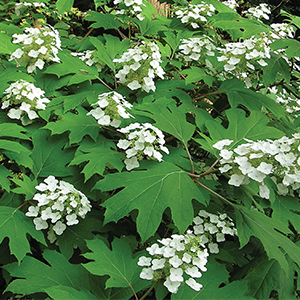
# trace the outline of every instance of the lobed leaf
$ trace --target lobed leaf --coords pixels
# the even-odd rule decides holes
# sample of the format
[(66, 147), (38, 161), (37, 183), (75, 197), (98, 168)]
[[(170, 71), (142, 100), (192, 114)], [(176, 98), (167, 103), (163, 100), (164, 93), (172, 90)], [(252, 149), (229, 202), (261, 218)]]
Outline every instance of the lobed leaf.
[(28, 200), (32, 199), (37, 190), (35, 188), (38, 184), (39, 183), (35, 180), (32, 181), (29, 177), (24, 174), (23, 175), (23, 179), (25, 180), (16, 179), (12, 179), (13, 182), (19, 186), (19, 187), (13, 189), (12, 191), (17, 194), (20, 194), (25, 195), (25, 201)]
[(236, 79), (227, 80), (222, 83), (218, 91), (227, 95), (229, 103), (232, 107), (236, 107), (239, 105), (243, 105), (251, 111), (260, 111), (264, 107), (271, 111), (277, 118), (286, 118), (286, 113), (283, 107), (277, 103), (277, 102), (262, 94), (257, 93), (243, 87), (242, 86), (240, 81)]
[(166, 208), (170, 207), (175, 226), (177, 227), (182, 234), (192, 222), (194, 216), (193, 207), (191, 202), (192, 198), (205, 205), (209, 196), (206, 191), (200, 191), (185, 172), (171, 163), (165, 162), (160, 163), (152, 162), (147, 166), (149, 170), (144, 170), (122, 173), (118, 173), (106, 175), (104, 179), (98, 182), (94, 187), (103, 191), (107, 191), (123, 187), (125, 188), (104, 202), (103, 206), (107, 209), (105, 215), (105, 224), (112, 221), (116, 222), (134, 209), (138, 209), (139, 213), (137, 219), (137, 230), (144, 242), (146, 240), (155, 233), (161, 221), (162, 215)]
[(61, 252), (67, 259), (70, 259), (74, 253), (74, 248), (77, 247), (81, 250), (81, 253), (87, 252), (89, 250), (87, 247), (86, 240), (91, 240), (94, 236), (93, 232), (100, 232), (102, 228), (102, 221), (95, 218), (89, 217), (89, 213), (85, 219), (80, 219), (80, 223), (75, 226), (70, 226), (66, 228), (63, 235), (57, 237), (57, 242)]
[(108, 140), (101, 136), (96, 143), (86, 140), (83, 141), (77, 151), (75, 157), (71, 162), (70, 165), (78, 165), (84, 162), (88, 162), (83, 169), (82, 172), (85, 176), (85, 180), (87, 180), (95, 174), (103, 175), (104, 172), (107, 165), (111, 165), (119, 171), (123, 170), (124, 164), (121, 160), (125, 158), (124, 154), (116, 151), (116, 145), (112, 142)]
[(91, 300), (95, 300), (98, 298), (89, 291), (87, 290), (81, 290), (79, 291), (74, 288), (67, 286), (52, 286), (47, 288), (46, 287), (45, 291), (52, 299), (57, 300), (65, 299), (82, 300), (87, 300), (87, 299)]
[(85, 20), (90, 21), (96, 21), (89, 27), (98, 28), (104, 28), (105, 30), (110, 29), (117, 29), (120, 27), (122, 23), (120, 21), (115, 18), (117, 17), (111, 14), (105, 14), (93, 11), (89, 11), (89, 16), (85, 18)]
[(52, 135), (55, 134), (61, 134), (67, 131), (70, 131), (69, 138), (70, 144), (78, 143), (82, 140), (84, 136), (89, 135), (92, 139), (96, 141), (98, 134), (99, 130), (99, 126), (95, 120), (93, 116), (87, 116), (87, 111), (81, 107), (77, 107), (77, 114), (69, 112), (63, 115), (62, 119), (55, 122), (50, 122), (43, 128), (51, 130)]
[[(5, 268), (12, 276), (17, 278), (9, 284), (6, 290), (15, 293), (26, 295), (28, 295), (39, 292), (46, 292), (48, 288), (55, 287), (68, 287), (76, 290), (85, 289), (90, 290), (90, 274), (79, 264), (76, 265), (69, 263), (67, 259), (61, 254), (53, 250), (46, 249), (43, 254), (44, 259), (46, 260), (47, 264), (30, 256), (26, 256), (20, 265), (13, 263), (5, 266)], [(106, 299), (105, 293), (102, 292), (102, 299)]]
[(271, 59), (268, 60), (268, 64), (263, 70), (262, 83), (266, 86), (268, 86), (273, 83), (281, 81), (283, 78), (287, 84), (290, 80), (291, 76), (290, 72), (290, 68), (287, 62), (281, 57), (277, 55), (271, 55)]
[(215, 15), (210, 18), (210, 23), (212, 26), (226, 31), (232, 36), (233, 40), (237, 40), (240, 38), (247, 39), (251, 37), (256, 34), (263, 32), (267, 32), (271, 30), (271, 27), (261, 22), (256, 20), (248, 19), (242, 17), (238, 14), (232, 10), (229, 12), (221, 12)]
[(0, 53), (3, 54), (11, 54), (19, 47), (16, 45), (11, 43), (11, 39), (13, 39), (7, 35), (3, 33), (0, 33)]
[(276, 194), (275, 201), (272, 205), (273, 212), (272, 214), (272, 218), (279, 220), (284, 224), (288, 226), (290, 222), (298, 232), (300, 232), (300, 214), (299, 216), (300, 209), (299, 204), (299, 200), (294, 197), (286, 196), (280, 196)]
[(0, 185), (2, 189), (3, 190), (7, 190), (5, 191), (10, 192), (10, 183), (11, 183), (8, 177), (13, 177), (13, 175), (5, 166), (1, 165), (0, 166)]
[(204, 70), (202, 68), (194, 67), (192, 65), (192, 67), (188, 69), (183, 71), (182, 73), (187, 76), (185, 80), (186, 84), (198, 82), (202, 80), (209, 86), (212, 86), (214, 79), (212, 76), (206, 74)]
[(169, 104), (167, 108), (162, 102), (162, 105), (158, 102), (144, 104), (139, 108), (137, 105), (136, 110), (140, 110), (139, 114), (145, 115), (155, 120), (155, 126), (164, 131), (172, 135), (178, 139), (186, 146), (188, 142), (192, 136), (195, 130), (195, 126), (193, 124), (186, 122), (186, 110), (182, 107), (177, 107), (173, 104)]
[(286, 49), (285, 50), (285, 54), (286, 54), (288, 58), (292, 58), (300, 56), (300, 42), (294, 39), (279, 39), (275, 41), (270, 45), (270, 46), (272, 50)]
[[(246, 117), (245, 111), (241, 109), (236, 108), (232, 108), (225, 111), (229, 122), (228, 128), (223, 127), (220, 123), (218, 123), (211, 117), (206, 115), (206, 119), (205, 126), (209, 132), (210, 138), (203, 134), (200, 135), (206, 140), (193, 139), (198, 142), (208, 151), (212, 153), (217, 153), (216, 149), (212, 147), (213, 144), (223, 139), (230, 139), (235, 142), (230, 146), (235, 146), (244, 140), (245, 138), (256, 141), (265, 139), (266, 137), (272, 139), (280, 138), (285, 134), (274, 127), (268, 126), (269, 122), (269, 118), (264, 114), (258, 111), (252, 111), (250, 116)], [(196, 115), (196, 124), (200, 127), (203, 120), (198, 118)], [(265, 128), (262, 132), (261, 128)], [(244, 126), (240, 126), (241, 123)]]
[(235, 205), (235, 209), (237, 218), (237, 227), (241, 248), (247, 244), (251, 236), (257, 237), (262, 243), (266, 251), (269, 258), (277, 260), (283, 270), (288, 274), (289, 264), (286, 258), (285, 253), (286, 253), (300, 266), (300, 259), (298, 254), (299, 247), (293, 243), (290, 239), (282, 234), (287, 234), (291, 233), (290, 229), (278, 220), (269, 217), (255, 210)]
[(83, 73), (93, 75), (95, 80), (98, 75), (98, 73), (96, 67), (90, 67), (83, 62), (77, 57), (72, 56), (69, 52), (65, 50), (61, 53), (59, 53), (59, 57), (62, 63), (58, 63), (50, 65), (44, 72), (46, 74), (55, 74), (59, 78), (68, 74), (79, 74)]
[(9, 245), (11, 254), (15, 255), (19, 263), (20, 263), (27, 253), (31, 253), (30, 245), (27, 237), (27, 233), (39, 242), (46, 245), (42, 232), (36, 230), (33, 224), (32, 219), (26, 216), (17, 208), (9, 207), (5, 206), (1, 206), (0, 215), (0, 244), (6, 236), (9, 238)]
[(244, 300), (250, 300), (255, 298), (244, 296), (247, 290), (247, 286), (244, 282), (238, 281), (234, 281), (228, 284), (228, 279), (229, 275), (224, 265), (222, 265), (216, 262), (212, 263), (210, 262), (206, 265), (207, 271), (202, 273), (202, 277), (195, 279), (199, 283), (204, 286), (198, 292), (194, 290), (186, 284), (181, 286), (176, 294), (172, 294), (171, 300), (191, 299), (196, 300), (212, 300), (210, 299), (219, 300), (230, 300), (235, 299)]
[(92, 253), (87, 253), (83, 255), (87, 258), (92, 260), (94, 260), (83, 265), (87, 270), (93, 274), (102, 276), (103, 275), (109, 275), (109, 278), (106, 283), (106, 288), (113, 287), (131, 287), (136, 293), (150, 284), (139, 278), (139, 275), (142, 269), (137, 265), (138, 257), (132, 258), (132, 253), (130, 247), (124, 240), (115, 238), (112, 243), (112, 250), (110, 250), (102, 240), (98, 239), (87, 241), (87, 244)]
[(294, 279), (295, 265), (288, 257), (287, 260), (289, 264), (289, 269), (287, 273), (281, 268), (279, 263), (274, 259), (268, 260), (267, 256), (261, 256), (252, 261), (247, 267), (251, 270), (249, 274), (243, 279), (248, 285), (247, 295), (251, 296), (257, 299), (269, 299), (270, 295), (273, 290), (278, 292), (279, 299), (297, 299), (294, 293)]
[(63, 13), (67, 12), (71, 11), (71, 9), (74, 3), (74, 0), (57, 0), (56, 5), (57, 9), (59, 14), (65, 14)]
[(63, 149), (69, 140), (63, 135), (52, 137), (51, 138), (46, 130), (41, 129), (34, 132), (32, 136), (33, 144), (34, 146), (32, 152), (31, 157), (34, 163), (33, 169), (33, 173), (37, 179), (37, 177), (47, 177), (51, 175), (58, 177), (63, 177), (72, 175), (71, 169), (65, 166), (71, 161), (73, 157), (74, 149)]

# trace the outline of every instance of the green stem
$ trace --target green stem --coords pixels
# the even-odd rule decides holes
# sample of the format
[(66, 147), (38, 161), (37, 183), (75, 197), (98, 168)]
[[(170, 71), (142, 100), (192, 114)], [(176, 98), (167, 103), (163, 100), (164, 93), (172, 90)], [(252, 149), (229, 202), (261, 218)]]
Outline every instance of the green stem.
[(234, 205), (231, 202), (219, 194), (209, 188), (201, 183), (197, 180), (194, 181), (204, 188), (216, 196), (230, 205)]
[(203, 173), (198, 175), (196, 174), (193, 173), (195, 172), (189, 173), (187, 172), (188, 175), (195, 178), (201, 178), (211, 173), (214, 173), (218, 171), (219, 170), (212, 170), (213, 167), (219, 162), (220, 158), (216, 160), (213, 164), (214, 165), (209, 166), (211, 167)]
[(104, 85), (112, 91), (114, 90), (101, 79), (97, 76), (95, 77)]
[(20, 67), (20, 65), (18, 61), (14, 58), (14, 60), (16, 63), (16, 67)]
[(190, 161), (192, 173), (194, 174), (195, 172), (192, 158), (189, 152), (188, 148), (186, 144), (184, 144), (184, 146), (186, 150)]
[(158, 281), (154, 282), (153, 284), (147, 291), (139, 300), (144, 300), (147, 296), (158, 283)]
[(207, 175), (218, 172), (220, 170), (214, 169), (216, 170), (205, 171), (204, 173), (200, 174), (195, 174), (187, 172), (187, 176), (188, 175), (191, 177), (197, 178), (201, 178)]
[(194, 102), (194, 100), (198, 100), (206, 97), (212, 95), (222, 94), (224, 92), (219, 92), (218, 91), (214, 92), (208, 93), (199, 97), (192, 99)]

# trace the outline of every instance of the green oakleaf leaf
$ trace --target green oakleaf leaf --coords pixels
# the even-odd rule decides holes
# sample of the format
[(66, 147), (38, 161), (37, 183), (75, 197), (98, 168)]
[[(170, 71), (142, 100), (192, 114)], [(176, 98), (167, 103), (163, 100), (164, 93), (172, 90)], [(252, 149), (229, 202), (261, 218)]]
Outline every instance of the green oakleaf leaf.
[(70, 144), (79, 143), (85, 135), (88, 135), (96, 141), (99, 130), (99, 126), (95, 119), (91, 116), (87, 116), (87, 111), (81, 107), (77, 107), (78, 114), (76, 114), (69, 112), (63, 115), (62, 119), (58, 121), (54, 122), (50, 122), (43, 128), (51, 130), (52, 134), (61, 134), (67, 131), (70, 131), (69, 138)]
[(83, 169), (82, 172), (85, 176), (85, 180), (87, 180), (95, 174), (103, 175), (105, 170), (106, 166), (110, 164), (116, 168), (120, 171), (124, 168), (124, 163), (120, 160), (125, 158), (124, 154), (116, 151), (116, 144), (102, 137), (96, 142), (98, 143), (94, 143), (86, 138), (77, 150), (75, 157), (70, 164), (73, 165), (78, 165), (84, 162), (88, 162)]
[(94, 76), (94, 80), (98, 74), (96, 67), (91, 67), (87, 65), (83, 62), (77, 57), (72, 56), (68, 51), (65, 50), (61, 53), (59, 53), (59, 58), (61, 59), (61, 63), (58, 63), (50, 65), (44, 72), (44, 73), (49, 74), (54, 74), (58, 76), (59, 78), (62, 76), (69, 74), (80, 74), (83, 72), (86, 74), (90, 74)]
[(13, 123), (3, 123), (1, 124), (0, 125), (0, 137), (10, 137), (19, 138), (25, 140), (30, 140), (28, 136), (21, 132), (26, 132), (26, 129), (23, 127)]
[(67, 286), (52, 286), (50, 287), (45, 289), (45, 291), (52, 299), (57, 300), (65, 299), (74, 300), (88, 300), (86, 299), (93, 300), (97, 300), (97, 297), (93, 295), (90, 291), (86, 290), (81, 290), (79, 291), (74, 288)]
[(191, 98), (187, 92), (183, 90), (185, 89), (186, 90), (194, 88), (195, 86), (191, 84), (187, 85), (186, 85), (185, 81), (181, 80), (160, 80), (156, 82), (156, 84), (155, 99), (163, 98), (164, 97), (167, 99), (177, 98), (182, 102), (192, 103), (191, 102)]
[(4, 22), (1, 22), (1, 32), (6, 32), (7, 35), (11, 36), (16, 33), (18, 34), (23, 33), (23, 29), (19, 26), (14, 25), (10, 23), (5, 24)]
[(13, 175), (5, 166), (1, 165), (0, 166), (0, 185), (2, 189), (7, 191), (8, 193), (10, 190), (10, 179), (9, 181), (8, 177), (13, 177)]
[(57, 0), (56, 5), (57, 9), (59, 14), (63, 14), (70, 11), (74, 3), (74, 0)]
[(23, 204), (24, 202), (23, 197), (22, 195), (11, 192), (10, 193), (6, 192), (4, 192), (0, 199), (0, 206), (6, 206), (10, 207), (17, 208)]
[(112, 60), (119, 54), (121, 54), (129, 48), (130, 44), (130, 40), (126, 39), (121, 42), (120, 42), (119, 38), (109, 35), (104, 35), (106, 42), (105, 47), (104, 45), (100, 40), (95, 37), (90, 37), (90, 39), (93, 44), (97, 49), (98, 51), (92, 54), (97, 57), (110, 67), (113, 72), (115, 72), (115, 64)]
[(278, 262), (274, 259), (269, 260), (265, 255), (253, 260), (249, 265), (245, 266), (252, 271), (242, 280), (247, 282), (248, 286), (248, 290), (247, 295), (254, 297), (256, 299), (269, 299), (270, 295), (273, 290), (278, 292), (279, 299), (297, 299), (294, 293), (294, 274), (296, 270), (295, 265), (291, 260), (292, 259), (287, 258), (289, 265), (289, 270), (286, 274)]
[[(42, 89), (44, 92), (45, 90), (45, 96), (47, 97), (51, 97), (53, 96), (55, 91), (69, 84), (70, 80), (73, 76), (74, 75), (66, 75), (59, 78), (58, 79), (57, 75), (51, 74), (47, 74), (41, 71), (37, 71), (37, 76), (36, 74), (35, 79), (38, 81), (34, 84)], [(55, 98), (53, 99), (52, 99), (50, 103), (47, 104), (46, 109), (47, 110), (49, 106), (51, 106), (53, 101), (57, 99)], [(43, 110), (40, 110), (39, 113), (44, 112)]]
[(42, 232), (35, 229), (32, 219), (28, 217), (22, 212), (17, 208), (1, 206), (0, 213), (0, 244), (6, 236), (9, 238), (9, 245), (11, 254), (15, 255), (15, 256), (19, 262), (25, 257), (26, 253), (31, 253), (30, 249), (30, 245), (27, 239), (26, 235), (29, 234), (30, 235), (39, 242), (46, 245)]
[(15, 160), (18, 164), (30, 168), (31, 170), (33, 166), (33, 162), (32, 159), (28, 156), (31, 154), (31, 150), (30, 150), (24, 146), (19, 142), (16, 141), (6, 140), (0, 138), (0, 149), (3, 149), (2, 153), (6, 155), (10, 160)]
[[(51, 287), (69, 287), (78, 290), (82, 289), (91, 290), (90, 288), (92, 284), (91, 275), (79, 264), (72, 264), (61, 254), (55, 251), (53, 251), (46, 249), (43, 254), (44, 259), (49, 263), (47, 264), (27, 255), (18, 267), (18, 263), (13, 263), (5, 266), (5, 269), (14, 277), (20, 278), (21, 279), (16, 279), (9, 284), (6, 290), (14, 293), (27, 295), (39, 292), (46, 292), (47, 289)], [(102, 295), (98, 295), (100, 300), (109, 298), (102, 291)]]
[(287, 62), (283, 58), (278, 55), (271, 55), (271, 59), (268, 60), (268, 65), (263, 68), (263, 74), (262, 81), (265, 86), (267, 86), (275, 82), (280, 82), (283, 78), (287, 84), (290, 80), (291, 75), (290, 72), (290, 68)]
[(186, 39), (192, 37), (193, 33), (190, 31), (177, 32), (177, 35), (171, 31), (167, 31), (165, 32), (164, 33), (165, 37), (162, 38), (169, 44), (169, 45), (172, 49), (173, 53), (175, 53), (175, 52), (181, 43), (181, 39)]
[[(14, 160), (21, 165), (31, 168), (33, 163), (29, 156), (31, 153), (31, 151), (18, 142), (10, 140), (4, 140), (0, 138), (0, 149), (4, 149), (3, 153), (12, 160)], [(21, 132), (27, 132), (24, 128), (16, 124), (10, 123), (0, 123), (0, 137), (10, 138), (13, 139), (17, 138), (25, 140), (30, 140), (28, 136)]]
[(24, 194), (25, 196), (25, 200), (29, 200), (33, 198), (34, 194), (37, 192), (35, 188), (38, 184), (39, 183), (35, 180), (31, 181), (31, 179), (27, 176), (24, 173), (23, 176), (24, 180), (16, 179), (12, 179), (13, 182), (19, 186), (19, 187), (12, 190), (15, 193), (20, 194)]
[[(134, 107), (138, 110), (142, 110), (139, 114), (145, 115), (155, 120), (155, 126), (164, 131), (172, 135), (178, 139), (186, 146), (188, 142), (192, 136), (195, 130), (195, 125), (191, 124), (186, 121), (186, 111), (182, 106), (177, 107), (171, 103), (167, 108), (165, 105), (159, 104), (161, 102), (157, 101), (152, 103), (146, 103), (138, 107)], [(162, 102), (164, 99), (161, 99)]]
[[(211, 146), (222, 139), (230, 139), (234, 141), (233, 146), (237, 145), (245, 139), (245, 138), (256, 141), (257, 140), (268, 138), (272, 139), (281, 138), (284, 134), (276, 128), (268, 126), (269, 121), (268, 117), (264, 114), (258, 111), (252, 111), (249, 117), (246, 118), (245, 110), (234, 108), (225, 111), (229, 122), (229, 125), (227, 129), (220, 124), (215, 121), (211, 116), (206, 115), (206, 119), (205, 126), (210, 134), (210, 138), (203, 134), (200, 135), (206, 140), (194, 139), (198, 142), (208, 151), (212, 153), (217, 153), (216, 149)], [(203, 120), (196, 116), (196, 123), (200, 128), (201, 122), (199, 125), (197, 124)], [(262, 132), (261, 128), (265, 128)], [(244, 126), (240, 126), (241, 123)]]
[(160, 163), (152, 162), (148, 166), (148, 170), (144, 171), (138, 171), (110, 174), (105, 176), (104, 180), (99, 181), (94, 187), (103, 191), (108, 191), (122, 187), (126, 187), (103, 203), (107, 210), (105, 214), (105, 224), (112, 221), (116, 222), (134, 209), (138, 209), (139, 213), (137, 219), (137, 229), (143, 241), (144, 241), (154, 234), (160, 224), (163, 212), (168, 207), (170, 207), (173, 219), (180, 232), (183, 233), (192, 222), (194, 215), (191, 199), (195, 199), (206, 206), (206, 202), (209, 197), (206, 192), (199, 190), (191, 179), (184, 171), (172, 164), (165, 162)]
[(33, 171), (35, 178), (40, 177), (47, 177), (51, 175), (58, 177), (63, 177), (67, 176), (72, 175), (71, 169), (65, 166), (71, 161), (73, 157), (74, 149), (64, 149), (64, 147), (67, 143), (68, 139), (65, 135), (61, 135), (53, 137), (50, 137), (48, 131), (41, 129), (33, 133), (32, 137), (34, 148), (33, 148), (31, 156), (34, 162)]
[[(97, 49), (98, 50), (94, 53), (92, 54), (95, 55), (97, 57), (112, 70), (115, 72), (115, 66), (113, 62), (113, 58), (110, 56), (109, 51), (107, 51), (104, 45), (98, 38), (94, 37), (90, 37), (90, 39), (93, 44)], [(117, 44), (119, 44), (119, 39), (117, 37), (118, 41)]]
[(101, 28), (102, 26), (105, 30), (110, 29), (116, 29), (116, 30), (123, 24), (115, 18), (117, 17), (111, 14), (105, 14), (93, 11), (89, 11), (89, 16), (85, 18), (85, 20), (90, 21), (94, 21), (97, 23), (93, 23), (90, 27), (97, 28)]
[(35, 82), (35, 79), (31, 76), (26, 73), (20, 72), (16, 66), (10, 62), (2, 61), (2, 66), (4, 67), (0, 67), (0, 83), (1, 81), (0, 92), (1, 94), (8, 88), (11, 82), (14, 82), (20, 79), (27, 80), (25, 81), (31, 82)]
[(186, 81), (185, 79), (186, 84), (198, 82), (202, 80), (209, 86), (210, 86), (213, 84), (214, 78), (211, 76), (206, 74), (202, 68), (194, 67), (192, 65), (192, 67), (186, 70), (182, 71), (182, 75), (187, 75)]
[[(268, 217), (262, 213), (255, 210), (235, 205), (237, 220), (236, 224), (241, 248), (247, 244), (251, 236), (257, 237), (262, 243), (266, 251), (269, 258), (277, 260), (283, 270), (288, 273), (289, 266), (285, 254), (282, 250), (283, 250), (300, 266), (300, 258), (298, 254), (300, 248), (296, 245), (287, 237), (282, 234), (293, 233), (286, 226), (277, 219), (275, 219)], [(283, 232), (281, 234), (277, 231)]]
[(3, 33), (0, 33), (0, 53), (3, 54), (11, 54), (19, 47), (11, 42), (12, 38)]
[(275, 201), (272, 206), (273, 212), (271, 217), (275, 219), (280, 221), (287, 226), (291, 223), (299, 233), (300, 231), (300, 216), (299, 214), (300, 210), (299, 201), (297, 198), (288, 196), (283, 197), (276, 194)]
[(91, 88), (90, 89), (82, 91), (82, 92), (71, 95), (66, 96), (62, 96), (59, 98), (63, 99), (64, 112), (66, 112), (77, 107), (87, 100), (89, 104), (93, 104), (97, 102), (98, 100), (98, 95), (109, 92), (108, 88), (101, 84), (93, 84), (93, 86), (88, 86)]
[[(23, 152), (27, 154), (25, 155), (28, 155), (32, 152), (19, 143), (14, 141), (8, 140), (3, 140), (1, 139), (0, 149), (2, 149), (14, 152), (19, 153), (19, 154)], [(5, 153), (5, 152), (6, 151), (2, 152)]]
[(194, 290), (186, 284), (181, 286), (176, 294), (172, 294), (171, 300), (191, 299), (200, 300), (226, 300), (224, 299), (231, 300), (235, 299), (244, 300), (250, 300), (255, 298), (244, 296), (247, 290), (247, 285), (243, 282), (239, 281), (235, 281), (225, 285), (220, 288), (221, 285), (228, 282), (229, 275), (224, 265), (215, 262), (213, 263), (209, 263), (206, 265), (207, 271), (202, 273), (202, 277), (195, 279), (198, 283), (202, 284), (203, 286), (199, 292)]
[(282, 11), (281, 14), (283, 16), (285, 16), (289, 18), (291, 20), (286, 20), (294, 24), (295, 25), (299, 28), (300, 28), (300, 18), (299, 16), (295, 16), (288, 13), (284, 11)]
[(63, 235), (57, 236), (58, 245), (62, 254), (69, 260), (73, 254), (75, 246), (79, 248), (82, 253), (89, 251), (86, 245), (86, 240), (91, 240), (95, 236), (91, 233), (94, 231), (100, 232), (102, 228), (102, 221), (94, 218), (89, 217), (89, 213), (85, 219), (80, 219), (80, 222), (75, 226), (68, 226), (65, 231)]
[(112, 250), (110, 250), (102, 240), (98, 239), (87, 241), (87, 244), (92, 253), (88, 253), (84, 254), (85, 257), (94, 261), (82, 265), (90, 272), (95, 275), (109, 275), (110, 277), (106, 283), (106, 288), (113, 287), (128, 287), (132, 289), (136, 292), (150, 285), (139, 277), (141, 269), (137, 264), (139, 257), (132, 258), (132, 252), (128, 244), (124, 240), (115, 238), (112, 243)]
[(229, 12), (219, 13), (210, 18), (210, 23), (212, 26), (229, 32), (229, 33), (233, 38), (234, 41), (240, 38), (246, 39), (258, 33), (263, 32), (267, 32), (271, 30), (270, 26), (266, 25), (261, 22), (256, 20), (248, 19), (242, 17), (238, 14), (233, 11)]
[(254, 92), (241, 86), (241, 82), (235, 78), (231, 80), (227, 80), (222, 83), (219, 89), (219, 92), (226, 93), (229, 103), (232, 107), (236, 107), (240, 104), (246, 107), (251, 111), (260, 111), (262, 107), (265, 107), (271, 111), (276, 117), (281, 118), (285, 118), (286, 113), (282, 106), (275, 101), (269, 98), (268, 96)]
[(294, 39), (279, 39), (275, 41), (270, 45), (270, 46), (272, 50), (273, 50), (285, 49), (285, 54), (286, 54), (288, 58), (292, 58), (300, 56), (300, 42)]
[(137, 20), (136, 21), (140, 29), (141, 34), (142, 36), (157, 35), (158, 33), (158, 31), (166, 31), (167, 29), (167, 28), (163, 26), (162, 22), (159, 20), (150, 20), (147, 18), (145, 18), (145, 19), (141, 21)]

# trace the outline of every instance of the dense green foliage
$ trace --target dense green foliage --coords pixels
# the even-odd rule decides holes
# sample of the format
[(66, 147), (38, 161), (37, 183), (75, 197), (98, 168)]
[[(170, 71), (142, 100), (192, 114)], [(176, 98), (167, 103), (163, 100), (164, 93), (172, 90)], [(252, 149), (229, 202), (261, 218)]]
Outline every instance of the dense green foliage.
[[(294, 12), (290, 6), (279, 15), (257, 1), (184, 0), (167, 1), (171, 6), (168, 11), (157, 10), (149, 1), (132, 0), (119, 1), (95, 0), (93, 1), (58, 0), (19, 2), (0, 0), (0, 274), (1, 299), (298, 299), (300, 290), (300, 43), (293, 35), (300, 28), (300, 18), (291, 14)], [(269, 1), (271, 9), (279, 14), (279, 4)]]

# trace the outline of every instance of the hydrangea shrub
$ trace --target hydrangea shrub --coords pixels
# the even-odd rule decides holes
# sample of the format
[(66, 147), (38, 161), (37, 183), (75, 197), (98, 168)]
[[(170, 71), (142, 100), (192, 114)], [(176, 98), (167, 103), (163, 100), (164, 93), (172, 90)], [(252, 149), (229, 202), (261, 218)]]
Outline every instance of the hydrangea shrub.
[(1, 299), (186, 299), (299, 299), (300, 266), (299, 249), (300, 127), (299, 56), (299, 18), (282, 11), (284, 0), (278, 5), (237, 1), (204, 0), (187, 2), (169, 0), (170, 7), (164, 12), (149, 2), (140, 0), (90, 1), (59, 0), (55, 1), (0, 1), (0, 262), (0, 287)]

